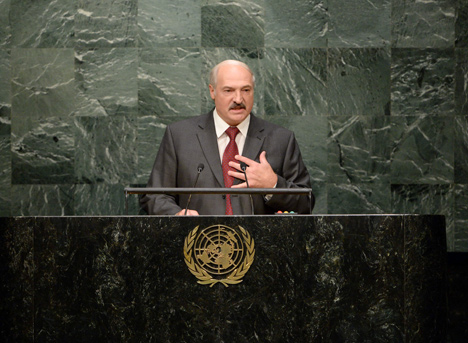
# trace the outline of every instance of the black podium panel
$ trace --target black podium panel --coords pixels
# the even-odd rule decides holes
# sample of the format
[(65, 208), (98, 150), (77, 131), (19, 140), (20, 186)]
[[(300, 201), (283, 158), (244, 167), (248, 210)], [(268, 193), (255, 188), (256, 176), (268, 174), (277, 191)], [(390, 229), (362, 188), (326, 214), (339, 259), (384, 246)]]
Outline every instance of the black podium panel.
[[(444, 342), (446, 333), (445, 260), (446, 249), (444, 217), (440, 216), (350, 216), (337, 216), (129, 217), (29, 217), (0, 219), (0, 259), (2, 272), (0, 334), (6, 341), (17, 342), (329, 342)], [(224, 284), (201, 285), (198, 278), (190, 272), (185, 260), (184, 247), (189, 233), (219, 224), (232, 228), (243, 227), (254, 241), (253, 262), (239, 284)]]

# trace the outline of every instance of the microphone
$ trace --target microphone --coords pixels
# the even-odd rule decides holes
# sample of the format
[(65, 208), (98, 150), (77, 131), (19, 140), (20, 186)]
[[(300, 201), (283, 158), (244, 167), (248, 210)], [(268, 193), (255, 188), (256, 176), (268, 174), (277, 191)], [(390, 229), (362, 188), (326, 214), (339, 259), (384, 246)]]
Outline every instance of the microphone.
[(244, 162), (240, 162), (240, 166), (245, 176), (245, 180), (247, 185), (247, 188), (250, 188), (247, 177), (246, 172), (247, 164)]
[[(204, 164), (202, 163), (200, 163), (197, 168), (197, 174), (195, 182), (193, 188), (195, 188), (198, 181), (200, 175), (204, 168)], [(190, 194), (189, 197), (188, 201), (186, 206), (184, 215), (187, 215), (187, 211), (191, 200), (192, 194)]]
[[(248, 181), (247, 175), (246, 172), (246, 168), (248, 167), (246, 163), (244, 162), (240, 162), (240, 166), (245, 176), (245, 180), (246, 182), (247, 188), (250, 188)], [(252, 216), (253, 214), (254, 216), (254, 209), (252, 196), (253, 195), (249, 194), (251, 205)]]

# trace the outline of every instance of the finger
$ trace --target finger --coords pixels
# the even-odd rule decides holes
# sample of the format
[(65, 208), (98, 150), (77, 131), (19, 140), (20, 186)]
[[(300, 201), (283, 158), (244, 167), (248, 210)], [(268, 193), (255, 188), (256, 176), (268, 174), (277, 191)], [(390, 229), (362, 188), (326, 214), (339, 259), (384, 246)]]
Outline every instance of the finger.
[(245, 163), (249, 166), (250, 166), (256, 163), (255, 161), (241, 155), (236, 155), (235, 158), (237, 160)]
[(269, 163), (268, 162), (266, 158), (266, 151), (262, 151), (262, 152), (259, 157), (259, 160), (261, 164), (265, 163)]
[(236, 185), (231, 186), (231, 188), (247, 188), (246, 182), (243, 182), (245, 183), (241, 183)]
[[(192, 210), (188, 209), (186, 215), (199, 215), (199, 214), (196, 210)], [(176, 212), (176, 216), (184, 216), (185, 214), (185, 210), (186, 209), (182, 210), (177, 213)]]
[(241, 180), (245, 180), (245, 176), (244, 173), (240, 172), (228, 171), (228, 175)]
[(229, 166), (238, 170), (241, 171), (242, 169), (239, 163), (238, 163), (231, 161), (229, 162)]

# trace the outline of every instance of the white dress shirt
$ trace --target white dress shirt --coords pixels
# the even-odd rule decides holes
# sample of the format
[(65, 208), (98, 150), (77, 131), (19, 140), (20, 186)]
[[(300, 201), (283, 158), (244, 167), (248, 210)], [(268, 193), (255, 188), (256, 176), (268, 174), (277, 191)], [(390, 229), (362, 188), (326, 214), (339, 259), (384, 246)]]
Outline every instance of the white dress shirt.
[[(220, 157), (220, 161), (222, 164), (223, 155), (226, 148), (230, 140), (229, 136), (225, 132), (230, 125), (228, 124), (220, 117), (215, 108), (213, 114), (216, 133), (217, 137), (218, 147)], [(245, 143), (250, 122), (250, 114), (246, 119), (237, 126), (240, 132), (237, 135), (235, 140), (239, 151), (239, 155), (242, 155), (243, 150)]]

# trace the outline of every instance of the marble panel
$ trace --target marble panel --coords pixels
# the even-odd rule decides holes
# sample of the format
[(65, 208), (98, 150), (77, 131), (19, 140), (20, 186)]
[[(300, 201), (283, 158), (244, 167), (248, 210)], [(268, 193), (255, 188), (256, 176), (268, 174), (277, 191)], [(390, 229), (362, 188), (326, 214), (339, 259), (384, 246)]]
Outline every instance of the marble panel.
[(389, 45), (391, 37), (391, 0), (374, 0), (370, 1), (362, 0), (349, 0), (344, 2), (339, 0), (328, 0), (327, 5), (329, 16), (329, 29), (327, 34), (328, 44), (329, 47), (381, 47)]
[(76, 115), (85, 116), (105, 116), (122, 115), (131, 116), (137, 114), (137, 91), (138, 83), (137, 79), (138, 59), (138, 50), (134, 48), (101, 48), (85, 50), (83, 49), (78, 49), (75, 54), (75, 76), (77, 91), (76, 103), (77, 107)]
[(137, 0), (78, 0), (76, 5), (77, 11), (75, 18), (75, 28), (76, 46), (89, 48), (108, 47), (135, 47), (137, 44), (137, 35), (138, 31), (137, 22), (137, 17), (138, 11)]
[(156, 2), (152, 0), (138, 0), (138, 43), (139, 47), (199, 47), (201, 44), (201, 1), (171, 0), (160, 0)]
[(252, 112), (256, 115), (261, 117), (264, 115), (263, 104), (263, 95), (264, 83), (261, 72), (261, 61), (264, 56), (263, 50), (254, 48), (250, 49), (222, 48), (205, 48), (201, 50), (201, 58), (202, 62), (201, 67), (201, 84), (200, 86), (202, 91), (201, 95), (202, 101), (202, 113), (206, 113), (214, 108), (214, 102), (211, 98), (208, 85), (210, 84), (209, 75), (212, 69), (219, 63), (228, 59), (232, 59), (241, 61), (247, 64), (254, 74), (256, 79), (255, 84), (255, 100)]
[(11, 200), (12, 196), (11, 191), (11, 145), (10, 141), (11, 129), (11, 125), (5, 121), (0, 119), (0, 216), (10, 216), (11, 212)]
[(327, 182), (327, 213), (332, 214), (358, 214), (363, 213), (372, 214), (391, 213), (391, 197), (390, 188), (388, 183), (360, 183), (352, 184), (348, 183), (344, 184), (333, 183)]
[(326, 182), (322, 182), (312, 181), (311, 184), (313, 192), (315, 199), (315, 206), (314, 206), (312, 214), (327, 214), (328, 212), (328, 186)]
[[(284, 218), (271, 236), (265, 233), (273, 228), (269, 225), (261, 228), (264, 233), (261, 240), (257, 238), (256, 249), (261, 252), (256, 255), (255, 267), (256, 278), (251, 280), (250, 284), (239, 284), (237, 288), (228, 289), (220, 300), (222, 305), (219, 315), (224, 327), (221, 331), (221, 341), (250, 342), (256, 341), (269, 342), (330, 341), (330, 336), (340, 329), (334, 324), (342, 319), (342, 312), (338, 313), (337, 308), (342, 305), (346, 307), (345, 302), (341, 302), (346, 293), (344, 263), (346, 252), (343, 242), (345, 236), (340, 222), (326, 228), (322, 225), (326, 222), (319, 219), (316, 229), (308, 231), (305, 226), (297, 227), (296, 233), (301, 232), (301, 239), (288, 231), (294, 226), (293, 221)], [(298, 255), (297, 251), (309, 251), (308, 257)], [(300, 293), (302, 300), (298, 305), (294, 299)], [(244, 314), (242, 320), (236, 319), (237, 314)], [(299, 265), (305, 266), (302, 270), (295, 268)], [(283, 290), (277, 292), (279, 284)], [(355, 330), (360, 330), (361, 326), (356, 326)], [(327, 253), (323, 254), (322, 249), (326, 249)]]
[[(119, 214), (120, 215), (124, 214), (125, 215), (129, 215), (133, 216), (140, 215), (147, 215), (147, 213), (141, 208), (140, 203), (141, 195), (128, 195), (127, 199), (124, 196), (124, 206)], [(128, 187), (146, 187), (146, 181), (145, 183), (141, 183), (129, 184), (123, 185), (122, 190), (123, 193), (123, 188)]]
[(402, 48), (410, 48), (408, 47), (423, 48), (434, 47), (441, 48), (452, 47), (455, 39), (455, 0), (449, 0), (427, 1), (409, 0), (393, 0), (391, 20), (392, 24), (392, 46)]
[(33, 300), (34, 292), (34, 280), (33, 276), (34, 270), (33, 225), (29, 225), (29, 221), (25, 219), (24, 226), (18, 227), (6, 225), (5, 221), (8, 218), (0, 218), (0, 263), (2, 275), (0, 282), (0, 292), (1, 296), (0, 307), (0, 333), (3, 342), (34, 342), (33, 332), (34, 322), (34, 304)]
[(468, 2), (464, 0), (456, 0), (455, 23), (455, 47), (468, 47)]
[(391, 157), (395, 143), (394, 132), (394, 124), (390, 117), (358, 116), (335, 116), (329, 117), (330, 129), (328, 141), (328, 164), (327, 181), (333, 183), (348, 183), (353, 184), (360, 183), (373, 182), (388, 183), (391, 161)]
[(368, 48), (364, 49), (328, 49), (328, 113), (332, 115), (390, 115), (390, 55), (388, 49), (381, 49)]
[[(388, 217), (382, 220), (375, 220), (368, 218), (363, 221), (351, 221), (344, 227), (343, 252), (340, 263), (343, 277), (348, 285), (337, 290), (336, 301), (342, 306), (353, 308), (352, 311), (342, 314), (341, 318), (334, 323), (338, 328), (336, 336), (329, 340), (329, 342), (345, 341), (350, 342), (359, 342), (366, 332), (373, 332), (375, 336), (374, 341), (404, 341), (401, 327), (405, 326), (408, 318), (403, 316), (403, 306), (399, 299), (406, 290), (399, 280), (404, 279), (411, 260), (404, 261), (404, 248), (397, 243), (404, 240), (404, 232), (398, 223)], [(355, 304), (350, 303), (352, 298), (369, 299), (368, 303), (359, 302)], [(364, 286), (372, 283), (372, 287)], [(387, 325), (391, 322), (396, 325)], [(437, 274), (436, 278), (441, 276)]]
[(11, 201), (11, 216), (59, 216), (74, 215), (74, 202), (73, 198), (74, 190), (74, 185), (58, 184), (53, 185), (12, 185), (11, 193), (13, 194)]
[(454, 234), (454, 251), (468, 251), (468, 185), (464, 184), (465, 185), (455, 185), (455, 208), (454, 219), (455, 223)]
[[(442, 246), (446, 246), (446, 237), (443, 230), (432, 230), (428, 228), (437, 226), (441, 228), (445, 226), (444, 216), (408, 216), (402, 226), (405, 238), (404, 260), (405, 270), (404, 292), (405, 296), (403, 311), (406, 320), (404, 334), (405, 342), (422, 342), (426, 341), (445, 342), (446, 334), (440, 334), (446, 330), (447, 322), (447, 254), (445, 249), (434, 249), (430, 246), (435, 242), (439, 242)], [(431, 312), (432, 316), (431, 321), (421, 320)], [(431, 338), (422, 339), (420, 332), (425, 332)], [(418, 261), (423, 267), (418, 269), (412, 261)], [(422, 283), (435, 285), (433, 287), (424, 287)], [(438, 322), (445, 323), (439, 327), (433, 324)]]
[[(29, 280), (33, 279), (34, 320), (14, 329), (11, 334), (26, 334), (33, 328), (35, 341), (77, 342), (82, 341), (241, 342), (367, 342), (440, 341), (445, 337), (444, 242), (443, 217), (415, 216), (285, 216), (239, 217), (231, 216), (222, 218), (202, 217), (172, 218), (150, 217), (90, 217), (1, 219), (1, 227), (9, 227), (11, 232), (34, 228), (34, 240), (31, 245), (34, 268), (30, 268)], [(185, 265), (182, 250), (187, 233), (197, 226), (204, 228), (221, 223), (230, 227), (244, 226), (255, 240), (255, 256), (253, 264), (241, 283), (227, 287), (217, 284), (212, 287), (199, 285)], [(8, 260), (22, 250), (4, 249), (5, 243), (14, 240), (5, 234), (6, 239), (0, 241), (0, 256)], [(9, 265), (8, 287), (21, 281), (22, 275)], [(10, 306), (25, 305), (19, 296), (27, 292), (19, 287), (9, 302)], [(32, 241), (16, 234), (13, 246), (20, 246)], [(10, 321), (19, 321), (26, 314), (15, 312)], [(26, 258), (22, 255), (14, 260), (22, 262)]]
[[(78, 242), (84, 247), (90, 259), (94, 258), (96, 254), (94, 247), (89, 238), (89, 227), (85, 221), (81, 227), (75, 227), (72, 234), (68, 225), (62, 225), (52, 218), (48, 218), (34, 228), (34, 261), (36, 266), (34, 278), (35, 282), (35, 289), (41, 290), (41, 297), (37, 296), (37, 290), (34, 295), (35, 313), (35, 326), (40, 325), (44, 330), (34, 330), (34, 341), (72, 341), (74, 337), (79, 337), (84, 340), (91, 341), (93, 337), (78, 335), (72, 330), (71, 326), (77, 323), (76, 319), (70, 321), (71, 317), (66, 315), (62, 309), (60, 298), (70, 297), (69, 310), (79, 310), (82, 316), (89, 316), (88, 312), (80, 311), (84, 304), (89, 302), (91, 298), (84, 298), (78, 303), (73, 301), (79, 293), (79, 287), (82, 291), (90, 287), (90, 273), (85, 270), (77, 270), (73, 272), (64, 266), (64, 261), (68, 260), (80, 264), (84, 264), (86, 260), (81, 252), (73, 251), (72, 247)], [(47, 324), (58, 320), (62, 321), (61, 325), (70, 336), (65, 339), (58, 334), (56, 329)], [(85, 276), (86, 282), (77, 282), (77, 278)], [(95, 236), (99, 236), (98, 230), (103, 231), (96, 228)], [(46, 311), (52, 307), (55, 311)], [(101, 261), (96, 261), (96, 265)], [(108, 339), (113, 339), (112, 335)]]
[(265, 57), (262, 63), (265, 88), (264, 106), (265, 110), (265, 115), (279, 115), (288, 116), (292, 115), (305, 116), (311, 115), (318, 116), (327, 114), (327, 75), (326, 71), (327, 67), (327, 54), (326, 49), (313, 48), (311, 49), (266, 49)]
[(12, 120), (12, 184), (66, 184), (74, 182), (74, 167), (75, 163), (74, 159), (75, 143), (75, 126), (71, 118), (52, 117), (28, 121), (31, 125), (31, 130), (21, 135), (17, 134), (18, 131), (22, 131), (21, 118), (14, 116)]
[(0, 122), (9, 121), (11, 114), (11, 54), (9, 50), (0, 48)]
[(468, 292), (465, 291), (468, 289), (468, 273), (466, 272), (468, 268), (468, 252), (449, 252), (447, 255), (448, 292), (448, 316), (447, 320), (448, 324), (448, 333), (446, 342), (451, 343), (463, 342), (468, 335), (468, 328), (466, 324), (468, 316)]
[(456, 48), (455, 51), (456, 62), (455, 71), (455, 114), (460, 115), (468, 115), (468, 48)]
[(461, 116), (455, 118), (454, 125), (454, 146), (456, 147), (454, 151), (454, 179), (455, 183), (464, 184), (468, 184), (468, 116)]
[(10, 12), (11, 0), (0, 0), (0, 24), (1, 22), (0, 29), (0, 48), (3, 49), (10, 46), (11, 40), (11, 31), (10, 16)]
[(454, 121), (453, 117), (433, 117), (427, 116), (401, 117), (393, 119), (393, 135), (394, 139), (392, 147), (390, 174), (391, 183), (398, 184), (449, 184), (454, 182)]
[(201, 41), (202, 47), (236, 47), (241, 48), (264, 47), (264, 17), (263, 0), (239, 0), (235, 2), (228, 0), (203, 0), (201, 10)]
[(138, 100), (139, 116), (146, 116), (150, 115), (159, 117), (172, 116), (195, 116), (200, 115), (201, 106), (200, 93), (200, 54), (199, 49), (193, 48), (162, 48), (160, 49), (141, 49), (139, 55), (138, 84)]
[(74, 0), (48, 1), (26, 1), (11, 1), (10, 13), (9, 17), (11, 26), (11, 44), (13, 47), (34, 48), (70, 48), (74, 47), (75, 41), (75, 23), (76, 5)]
[(136, 118), (131, 118), (120, 116), (116, 117), (77, 117), (75, 120), (76, 126), (75, 159), (75, 175), (77, 183), (86, 183), (125, 184), (134, 182), (136, 175), (136, 170), (138, 159), (136, 143), (137, 131), (137, 125)]
[(296, 48), (319, 47), (326, 47), (327, 43), (328, 23), (330, 19), (329, 12), (329, 8), (327, 8), (327, 1), (323, 0), (301, 1), (288, 1), (265, 1), (264, 5), (265, 13), (265, 47), (272, 47)]
[(138, 137), (137, 142), (138, 164), (136, 180), (139, 183), (146, 185), (149, 179), (150, 174), (154, 164), (159, 147), (161, 141), (165, 132), (167, 125), (180, 120), (186, 119), (189, 117), (175, 117), (163, 119), (152, 116), (146, 116), (144, 117), (139, 117), (138, 122), (137, 133)]
[(455, 58), (453, 49), (392, 49), (391, 94), (392, 106), (391, 110), (393, 115), (411, 115), (420, 114), (443, 115), (453, 114), (454, 110), (454, 94), (455, 82), (454, 78), (455, 68)]
[(391, 213), (400, 214), (440, 214), (446, 216), (446, 226), (447, 246), (448, 250), (453, 250), (454, 246), (454, 189), (453, 185), (420, 185), (409, 184), (407, 185), (391, 184)]
[(11, 55), (11, 73), (12, 81), (11, 85), (12, 107), (12, 120), (17, 120), (12, 132), (17, 136), (22, 136), (31, 130), (36, 119), (52, 117), (67, 117), (73, 114), (75, 110), (74, 63), (74, 54), (73, 49), (13, 49)]
[[(124, 188), (130, 185), (108, 184), (98, 183), (100, 184), (82, 184), (74, 186), (74, 216), (86, 215), (90, 216), (95, 215), (125, 215), (125, 201)], [(132, 204), (131, 213), (139, 213), (134, 209), (135, 202), (130, 201), (129, 204)]]
[[(183, 261), (178, 230), (171, 230), (169, 223), (161, 222), (153, 226), (141, 225), (138, 221), (130, 220), (120, 224), (109, 218), (98, 219), (99, 225), (90, 217), (79, 224), (75, 221), (67, 223), (55, 218), (37, 227), (35, 243), (35, 259), (38, 264), (36, 271), (35, 316), (35, 339), (39, 341), (73, 341), (76, 336), (86, 341), (170, 341), (184, 342), (214, 342), (217, 328), (215, 312), (209, 312), (210, 305), (217, 302), (219, 291), (191, 282), (190, 291), (180, 286), (193, 277), (185, 268), (181, 269)], [(165, 287), (171, 288), (171, 292), (164, 292), (155, 280), (161, 280)], [(169, 257), (170, 251), (179, 253)], [(162, 255), (167, 256), (161, 266)]]
[(303, 160), (308, 170), (312, 182), (322, 182), (327, 180), (327, 158), (328, 154), (327, 149), (328, 123), (327, 117), (313, 116), (273, 116), (266, 118), (270, 121), (294, 132), (300, 148)]

